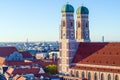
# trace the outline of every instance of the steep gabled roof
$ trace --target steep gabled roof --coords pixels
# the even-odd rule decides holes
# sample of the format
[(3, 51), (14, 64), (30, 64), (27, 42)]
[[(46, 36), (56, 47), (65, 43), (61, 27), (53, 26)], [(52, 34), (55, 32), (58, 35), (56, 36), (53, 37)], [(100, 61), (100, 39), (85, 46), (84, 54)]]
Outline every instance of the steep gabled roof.
[(10, 54), (16, 51), (19, 51), (14, 47), (0, 47), (0, 56), (3, 57), (9, 56)]
[(28, 52), (26, 52), (22, 51), (24, 52), (20, 52), (14, 47), (0, 47), (0, 57), (4, 57), (8, 56), (14, 52), (16, 51), (22, 54), (23, 56), (23, 58), (32, 58), (32, 55)]
[(86, 42), (82, 42), (84, 43), (80, 43), (77, 51), (73, 60), (73, 63), (82, 64), (89, 64), (100, 65), (115, 66), (120, 66), (120, 42), (108, 42), (110, 43), (106, 42), (103, 43), (99, 42), (92, 42), (88, 43)]

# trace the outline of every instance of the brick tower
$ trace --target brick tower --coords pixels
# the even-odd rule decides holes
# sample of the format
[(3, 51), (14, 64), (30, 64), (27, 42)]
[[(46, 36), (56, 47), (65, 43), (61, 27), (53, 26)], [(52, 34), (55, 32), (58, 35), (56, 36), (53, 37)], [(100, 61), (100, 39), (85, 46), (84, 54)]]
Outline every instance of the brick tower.
[(76, 52), (75, 47), (75, 42), (76, 44), (75, 36), (74, 21), (74, 9), (72, 5), (68, 4), (67, 4), (63, 6), (61, 11), (62, 15), (61, 24), (60, 29), (61, 27), (60, 32), (60, 52), (59, 67), (59, 73), (65, 74), (69, 74), (69, 67), (72, 60), (74, 56), (75, 50)]
[(89, 34), (90, 36), (89, 31), (89, 23), (88, 16), (89, 18), (88, 14), (89, 16), (89, 12), (87, 8), (83, 6), (82, 6), (78, 8), (76, 12), (76, 16), (77, 14), (76, 19), (76, 38), (77, 42), (90, 42), (90, 37)]

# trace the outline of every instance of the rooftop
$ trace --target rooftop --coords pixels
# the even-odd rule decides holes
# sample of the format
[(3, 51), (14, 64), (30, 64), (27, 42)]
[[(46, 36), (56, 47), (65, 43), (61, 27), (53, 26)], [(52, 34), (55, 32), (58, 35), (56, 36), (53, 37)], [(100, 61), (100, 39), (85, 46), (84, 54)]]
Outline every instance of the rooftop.
[(73, 63), (82, 64), (88, 64), (99, 65), (114, 66), (120, 66), (120, 43), (118, 42), (103, 42), (105, 43), (97, 42), (91, 42), (89, 43), (85, 42), (87, 43), (83, 42), (85, 43), (80, 43), (77, 51), (75, 56), (73, 60)]

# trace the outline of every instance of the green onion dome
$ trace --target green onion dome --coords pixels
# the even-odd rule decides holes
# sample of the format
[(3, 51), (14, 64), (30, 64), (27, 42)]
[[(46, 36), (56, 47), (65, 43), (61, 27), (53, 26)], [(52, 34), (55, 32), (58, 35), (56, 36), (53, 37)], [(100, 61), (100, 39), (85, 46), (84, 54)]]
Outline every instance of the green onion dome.
[(61, 11), (62, 13), (65, 12), (74, 12), (74, 9), (72, 5), (68, 4), (67, 4), (63, 6)]
[(78, 8), (76, 12), (76, 14), (89, 14), (89, 12), (88, 8), (87, 8), (83, 6), (82, 6)]

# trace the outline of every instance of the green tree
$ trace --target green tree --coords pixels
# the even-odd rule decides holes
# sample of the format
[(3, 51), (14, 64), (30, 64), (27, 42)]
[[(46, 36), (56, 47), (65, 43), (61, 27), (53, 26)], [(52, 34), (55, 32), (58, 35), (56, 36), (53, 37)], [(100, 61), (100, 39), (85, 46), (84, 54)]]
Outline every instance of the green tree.
[(57, 66), (53, 64), (51, 65), (49, 65), (45, 67), (45, 72), (48, 74), (52, 74), (50, 75), (54, 74), (57, 74), (58, 72)]

